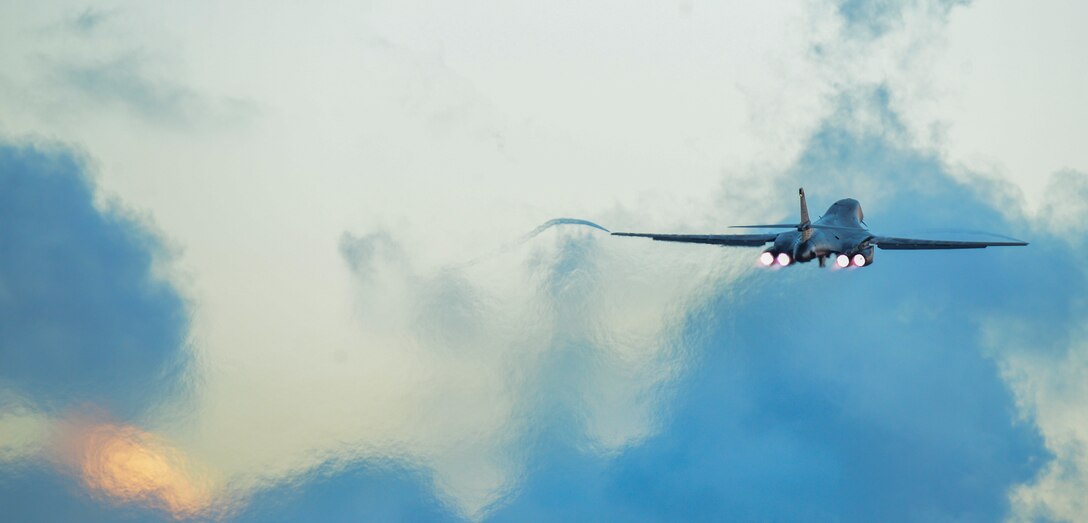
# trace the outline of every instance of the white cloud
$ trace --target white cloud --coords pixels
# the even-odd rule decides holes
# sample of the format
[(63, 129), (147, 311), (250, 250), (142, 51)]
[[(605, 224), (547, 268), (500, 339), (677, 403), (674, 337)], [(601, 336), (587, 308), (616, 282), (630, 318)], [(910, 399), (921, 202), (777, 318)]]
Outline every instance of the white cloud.
[(1027, 3), (1007, 1), (976, 2), (968, 8), (954, 10), (943, 36), (948, 45), (934, 57), (927, 96), (904, 106), (902, 111), (923, 143), (938, 148), (949, 163), (984, 172), (994, 172), (1022, 187), (1032, 210), (1044, 206), (1047, 181), (1053, 172), (1070, 169), (1088, 171), (1088, 153), (1079, 141), (1088, 131), (1088, 104), (1082, 103), (1083, 94), (1088, 88), (1088, 69), (1080, 51), (1088, 45), (1081, 21), (1088, 17), (1088, 6), (1080, 2), (1061, 0)]
[(1003, 374), (1015, 394), (1019, 410), (1023, 416), (1037, 425), (1047, 448), (1054, 456), (1031, 482), (1015, 487), (1009, 494), (1013, 509), (1010, 519), (1018, 521), (1056, 520), (1061, 521), (1082, 521), (1088, 508), (1083, 494), (1088, 486), (1088, 409), (1084, 400), (1088, 397), (1088, 349), (1083, 332), (1073, 332), (1057, 337), (1062, 342), (1053, 346), (1038, 346), (1041, 338), (1035, 325), (1013, 319), (990, 322), (985, 331), (1001, 365)]

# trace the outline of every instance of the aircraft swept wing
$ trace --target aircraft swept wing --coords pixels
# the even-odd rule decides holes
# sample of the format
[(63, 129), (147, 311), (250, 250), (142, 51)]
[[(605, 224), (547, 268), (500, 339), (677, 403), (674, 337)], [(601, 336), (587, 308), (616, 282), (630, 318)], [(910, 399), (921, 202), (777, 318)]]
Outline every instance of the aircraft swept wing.
[(643, 237), (659, 241), (665, 241), (733, 246), (761, 246), (769, 242), (774, 242), (778, 234), (754, 234), (732, 235), (705, 235), (669, 234), (626, 233), (611, 233), (616, 236)]
[(994, 242), (962, 241), (930, 240), (876, 236), (869, 241), (884, 250), (918, 250), (941, 249), (974, 249), (995, 246), (1027, 246), (1027, 242), (1016, 241)]

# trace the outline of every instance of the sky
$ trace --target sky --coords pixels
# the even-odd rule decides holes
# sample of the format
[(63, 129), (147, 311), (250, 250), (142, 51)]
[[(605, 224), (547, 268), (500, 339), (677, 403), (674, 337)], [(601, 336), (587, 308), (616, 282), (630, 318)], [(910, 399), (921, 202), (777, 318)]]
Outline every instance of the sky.
[[(1088, 275), (1080, 262), (1088, 253), (1088, 122), (1085, 5), (1078, 2), (803, 0), (742, 5), (702, 2), (374, 2), (4, 3), (0, 11), (0, 511), (16, 521), (1086, 521), (1088, 478)], [(990, 232), (1030, 241), (1026, 248), (949, 252), (878, 251), (871, 268), (757, 267), (755, 249), (657, 243), (617, 236), (561, 218), (590, 220), (612, 230), (718, 234), (731, 224), (795, 221), (801, 185), (815, 214), (844, 196), (859, 199), (874, 232), (932, 238), (991, 239)]]

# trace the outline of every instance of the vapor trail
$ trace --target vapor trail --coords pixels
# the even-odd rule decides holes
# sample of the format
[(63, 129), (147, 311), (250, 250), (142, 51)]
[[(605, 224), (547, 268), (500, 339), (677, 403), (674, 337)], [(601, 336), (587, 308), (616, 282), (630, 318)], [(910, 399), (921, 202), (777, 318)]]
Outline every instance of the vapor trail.
[(598, 229), (610, 234), (609, 230), (595, 223), (586, 220), (571, 218), (557, 218), (548, 221), (542, 224), (518, 240), (518, 243), (523, 242), (556, 225), (583, 225)]
[(500, 246), (497, 250), (492, 253), (474, 258), (463, 264), (463, 267), (471, 266), (488, 257), (504, 253), (523, 244), (549, 229), (558, 225), (582, 225), (597, 229), (609, 234), (612, 232), (598, 224), (587, 220), (572, 218), (556, 218), (545, 222), (517, 239), (506, 243)]

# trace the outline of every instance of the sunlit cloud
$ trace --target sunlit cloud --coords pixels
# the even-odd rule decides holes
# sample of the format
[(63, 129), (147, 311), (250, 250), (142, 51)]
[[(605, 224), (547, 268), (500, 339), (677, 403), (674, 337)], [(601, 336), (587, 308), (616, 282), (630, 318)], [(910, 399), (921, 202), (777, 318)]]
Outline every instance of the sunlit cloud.
[(90, 494), (105, 502), (120, 505), (139, 505), (163, 511), (176, 519), (207, 518), (214, 515), (217, 485), (206, 471), (190, 462), (182, 452), (161, 437), (131, 425), (77, 419), (60, 422), (56, 428), (57, 436), (55, 451), (59, 464), (77, 477)]

